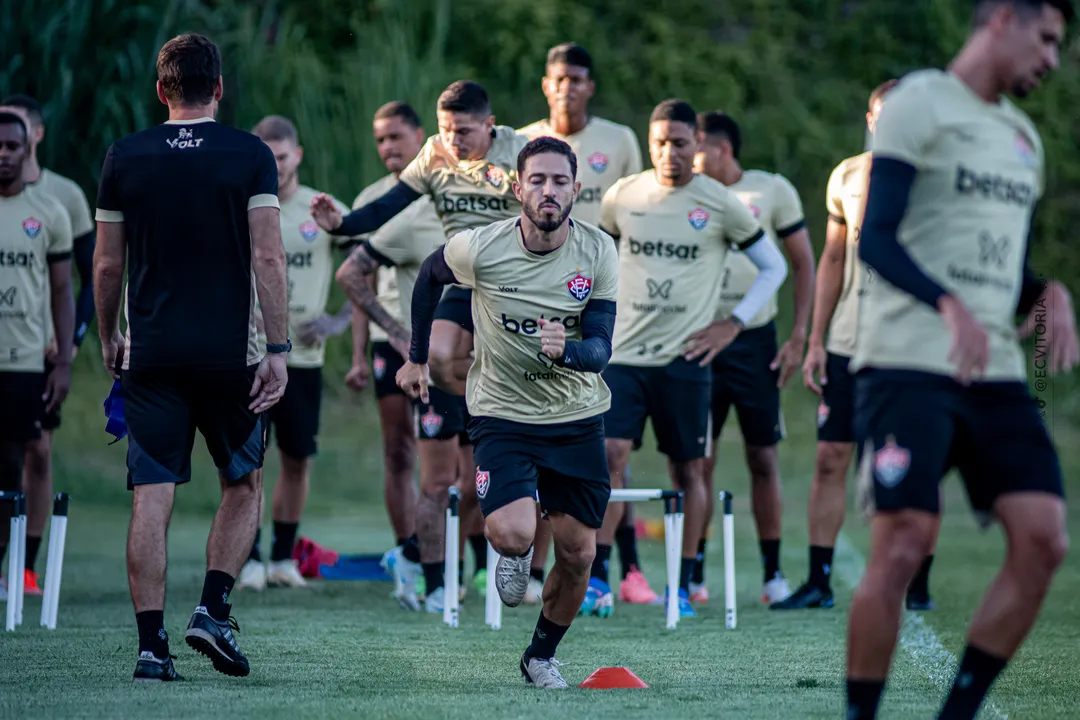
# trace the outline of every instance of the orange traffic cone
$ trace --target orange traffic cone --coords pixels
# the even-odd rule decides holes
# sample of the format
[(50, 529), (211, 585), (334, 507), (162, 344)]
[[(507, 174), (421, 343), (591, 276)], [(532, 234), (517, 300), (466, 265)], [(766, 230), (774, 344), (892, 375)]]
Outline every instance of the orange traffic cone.
[(649, 686), (630, 670), (624, 667), (604, 667), (595, 671), (578, 686), (579, 688), (604, 690), (605, 689), (629, 689), (648, 688)]

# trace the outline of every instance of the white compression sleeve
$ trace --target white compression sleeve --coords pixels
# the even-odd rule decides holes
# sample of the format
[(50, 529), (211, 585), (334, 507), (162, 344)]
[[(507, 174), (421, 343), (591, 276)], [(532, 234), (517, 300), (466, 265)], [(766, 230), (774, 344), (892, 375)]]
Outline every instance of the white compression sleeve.
[(776, 245), (768, 236), (765, 236), (743, 251), (748, 258), (759, 268), (759, 273), (741, 301), (732, 312), (732, 316), (746, 325), (754, 318), (777, 292), (787, 276), (788, 266), (784, 257)]

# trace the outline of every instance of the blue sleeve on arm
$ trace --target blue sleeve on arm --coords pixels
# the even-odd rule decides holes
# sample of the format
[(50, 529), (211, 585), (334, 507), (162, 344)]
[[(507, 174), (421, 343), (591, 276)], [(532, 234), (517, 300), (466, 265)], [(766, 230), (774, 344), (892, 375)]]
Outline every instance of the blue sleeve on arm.
[(75, 239), (73, 246), (73, 254), (74, 260), (80, 280), (80, 291), (76, 301), (75, 330), (74, 343), (76, 347), (80, 346), (94, 317), (95, 311), (92, 280), (93, 276), (93, 258), (95, 246), (95, 231), (91, 231)]
[(411, 324), (412, 330), (409, 357), (409, 361), (416, 364), (426, 364), (428, 356), (431, 326), (445, 285), (459, 283), (446, 262), (443, 253), (444, 246), (440, 246), (435, 252), (428, 256), (421, 265), (413, 292), (411, 314)]
[(616, 302), (609, 300), (594, 299), (588, 302), (582, 314), (581, 323), (583, 340), (567, 342), (563, 358), (554, 364), (574, 371), (600, 373), (606, 368), (612, 353), (612, 339), (616, 315)]
[(948, 292), (924, 273), (899, 243), (897, 233), (908, 206), (909, 194), (916, 175), (916, 168), (906, 163), (888, 158), (873, 158), (866, 207), (859, 243), (858, 256), (884, 280), (936, 310), (939, 299)]
[(1048, 284), (1034, 272), (1030, 265), (1030, 252), (1034, 237), (1035, 219), (1036, 209), (1033, 207), (1029, 228), (1029, 233), (1025, 250), (1025, 257), (1022, 275), (1021, 291), (1018, 299), (1017, 314), (1026, 316), (1031, 311)]
[(330, 234), (334, 235), (352, 236), (366, 234), (375, 231), (422, 196), (403, 182), (398, 182), (393, 188), (379, 198), (344, 216), (342, 224)]

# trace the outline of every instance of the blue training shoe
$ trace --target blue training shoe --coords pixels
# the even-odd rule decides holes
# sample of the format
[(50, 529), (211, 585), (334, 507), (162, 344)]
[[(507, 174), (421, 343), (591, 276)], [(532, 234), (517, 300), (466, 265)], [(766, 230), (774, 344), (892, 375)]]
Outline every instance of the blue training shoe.
[[(688, 591), (680, 588), (678, 595), (679, 618), (696, 617), (696, 613), (691, 604)], [(665, 592), (665, 613), (667, 609), (667, 595)]]
[(613, 611), (614, 597), (610, 587), (607, 583), (597, 578), (590, 578), (589, 585), (578, 615), (586, 616), (593, 615), (603, 618), (609, 617)]

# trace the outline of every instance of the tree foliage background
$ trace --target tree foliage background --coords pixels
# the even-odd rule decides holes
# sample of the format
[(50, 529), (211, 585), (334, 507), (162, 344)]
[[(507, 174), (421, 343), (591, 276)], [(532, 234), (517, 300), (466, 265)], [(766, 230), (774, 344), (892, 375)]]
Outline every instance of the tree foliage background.
[[(348, 200), (383, 173), (370, 136), (370, 116), (381, 103), (397, 98), (412, 102), (433, 131), (435, 98), (448, 83), (467, 76), (489, 89), (498, 121), (518, 127), (547, 114), (539, 83), (548, 47), (572, 39), (593, 53), (598, 84), (595, 113), (629, 125), (643, 138), (651, 108), (666, 97), (681, 96), (699, 109), (722, 109), (737, 117), (744, 130), (744, 165), (786, 174), (800, 190), (815, 240), (820, 244), (824, 222), (823, 193), (828, 174), (838, 161), (863, 149), (868, 91), (884, 80), (926, 66), (943, 66), (965, 40), (973, 4), (970, 0), (666, 0), (650, 3), (577, 0), (272, 0), (240, 3), (208, 0), (8, 0), (0, 5), (0, 94), (25, 91), (44, 101), (47, 127), (42, 163), (81, 182), (92, 201), (104, 152), (113, 140), (166, 118), (154, 92), (156, 52), (167, 38), (185, 30), (206, 33), (223, 49), (226, 95), (218, 120), (247, 128), (269, 113), (287, 114), (297, 123), (306, 152), (301, 181)], [(1070, 242), (1080, 229), (1080, 45), (1072, 34), (1062, 52), (1062, 69), (1023, 105), (1040, 128), (1048, 156), (1048, 191), (1040, 210), (1035, 266), (1080, 290), (1080, 262)], [(335, 364), (347, 362), (346, 342), (333, 351)]]

